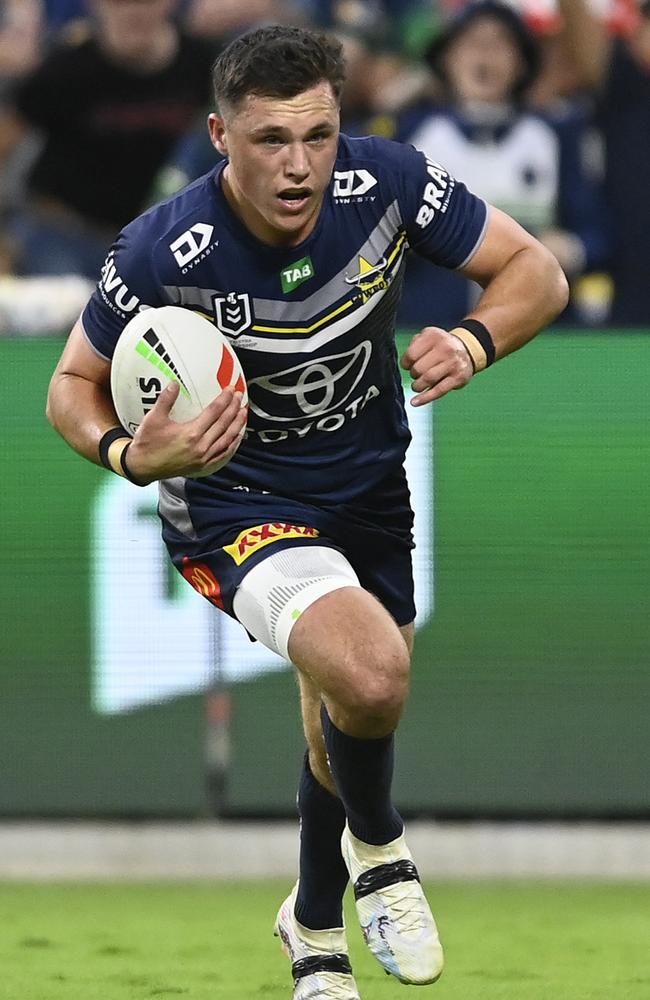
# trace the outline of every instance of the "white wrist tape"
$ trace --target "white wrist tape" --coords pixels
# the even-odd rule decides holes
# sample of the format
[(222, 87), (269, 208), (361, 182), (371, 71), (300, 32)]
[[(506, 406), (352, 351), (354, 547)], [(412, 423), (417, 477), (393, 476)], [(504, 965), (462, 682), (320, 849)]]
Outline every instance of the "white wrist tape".
[(321, 596), (344, 587), (360, 587), (357, 575), (345, 557), (334, 548), (309, 544), (289, 548), (273, 553), (259, 563), (244, 577), (234, 597), (233, 606), (236, 617), (253, 636), (269, 648), (288, 660), (288, 643), (292, 628), (303, 612)]

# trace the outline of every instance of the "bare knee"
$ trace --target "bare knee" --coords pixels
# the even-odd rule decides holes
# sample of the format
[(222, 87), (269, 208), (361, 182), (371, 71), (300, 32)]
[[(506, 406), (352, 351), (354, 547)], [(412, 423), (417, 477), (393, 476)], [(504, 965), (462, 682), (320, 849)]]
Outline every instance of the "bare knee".
[(347, 673), (347, 683), (338, 695), (341, 707), (361, 718), (380, 720), (396, 723), (401, 713), (408, 694), (409, 680), (409, 657), (402, 641), (384, 645), (380, 648), (370, 649), (350, 664)]
[(408, 694), (409, 678), (409, 658), (405, 645), (397, 632), (397, 642), (387, 644), (379, 649), (375, 647), (348, 663), (344, 683), (337, 686), (336, 692), (326, 695), (325, 700), (330, 718), (337, 727), (347, 734), (365, 739), (380, 738), (392, 732), (397, 726)]
[(325, 595), (312, 605), (297, 621), (291, 636), (290, 653), (298, 668), (312, 680), (321, 693), (333, 723), (349, 734), (363, 738), (379, 737), (395, 729), (407, 697), (410, 660), (407, 645), (398, 628), (385, 610), (373, 596), (359, 588), (352, 588)]

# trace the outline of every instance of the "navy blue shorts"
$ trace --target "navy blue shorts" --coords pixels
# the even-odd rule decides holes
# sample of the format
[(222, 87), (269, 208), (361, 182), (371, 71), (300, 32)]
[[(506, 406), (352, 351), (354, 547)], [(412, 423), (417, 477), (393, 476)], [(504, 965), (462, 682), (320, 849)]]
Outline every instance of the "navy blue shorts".
[(233, 601), (235, 593), (244, 576), (261, 560), (283, 548), (316, 544), (332, 547), (344, 555), (357, 573), (361, 586), (375, 595), (400, 626), (413, 622), (415, 614), (411, 552), (413, 548), (413, 514), (404, 470), (398, 469), (367, 494), (348, 504), (315, 505), (293, 498), (286, 498), (243, 487), (196, 486), (196, 481), (173, 481), (184, 483), (182, 500), (161, 495), (159, 511), (163, 524), (163, 537), (175, 566), (195, 589), (213, 604), (233, 617)]

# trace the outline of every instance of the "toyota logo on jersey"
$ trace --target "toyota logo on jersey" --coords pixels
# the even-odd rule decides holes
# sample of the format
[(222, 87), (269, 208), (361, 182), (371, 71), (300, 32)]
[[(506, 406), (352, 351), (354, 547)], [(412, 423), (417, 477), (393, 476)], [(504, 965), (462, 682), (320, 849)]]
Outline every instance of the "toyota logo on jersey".
[(248, 382), (250, 411), (263, 419), (281, 422), (292, 422), (321, 416), (342, 408), (360, 382), (368, 366), (372, 351), (371, 342), (366, 340), (350, 351), (309, 361), (277, 373), (252, 379)]

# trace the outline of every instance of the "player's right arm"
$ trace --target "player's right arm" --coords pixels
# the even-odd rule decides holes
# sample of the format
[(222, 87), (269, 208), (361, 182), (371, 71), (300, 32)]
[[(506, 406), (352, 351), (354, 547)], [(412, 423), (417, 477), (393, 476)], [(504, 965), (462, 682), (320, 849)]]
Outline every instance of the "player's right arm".
[[(176, 476), (207, 476), (234, 454), (246, 420), (246, 409), (240, 406), (240, 396), (226, 389), (192, 421), (181, 423), (173, 421), (169, 414), (178, 393), (178, 384), (172, 383), (161, 395), (138, 429), (132, 441), (126, 432), (113, 443), (110, 464), (115, 471), (120, 471), (119, 454), (129, 444), (128, 469), (135, 480), (143, 485), (156, 480)], [(97, 355), (88, 344), (81, 322), (76, 322), (51, 380), (47, 400), (47, 417), (51, 424), (73, 449), (95, 464), (100, 464), (99, 444), (105, 432), (121, 427), (112, 402), (110, 387), (111, 362)]]

